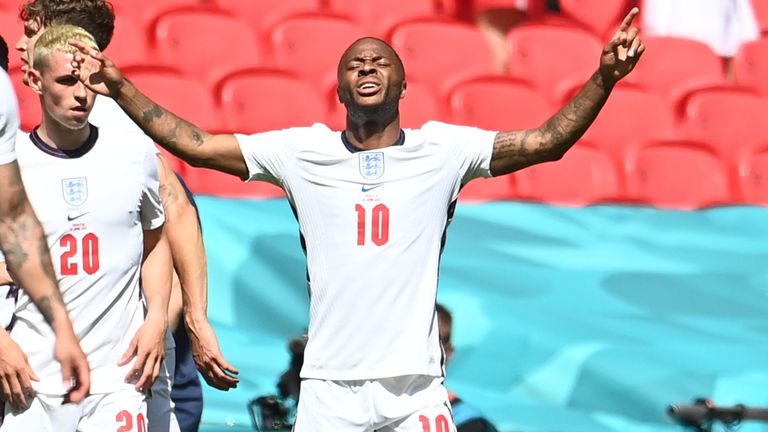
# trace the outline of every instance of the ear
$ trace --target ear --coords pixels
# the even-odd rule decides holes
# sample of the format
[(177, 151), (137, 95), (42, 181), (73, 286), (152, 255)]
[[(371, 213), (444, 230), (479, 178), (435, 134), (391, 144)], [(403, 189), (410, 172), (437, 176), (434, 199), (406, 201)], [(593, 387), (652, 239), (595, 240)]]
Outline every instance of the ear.
[(27, 70), (26, 74), (29, 86), (32, 90), (39, 95), (42, 95), (43, 90), (42, 89), (42, 80), (41, 73), (35, 69), (31, 68)]
[(402, 83), (401, 90), (400, 99), (404, 99), (406, 94), (407, 88), (407, 83), (404, 79)]

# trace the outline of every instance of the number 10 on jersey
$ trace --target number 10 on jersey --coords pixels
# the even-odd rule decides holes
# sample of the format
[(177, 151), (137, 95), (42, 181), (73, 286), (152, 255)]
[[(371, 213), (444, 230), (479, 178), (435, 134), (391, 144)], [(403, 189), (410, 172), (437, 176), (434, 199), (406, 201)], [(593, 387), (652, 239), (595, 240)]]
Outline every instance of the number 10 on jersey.
[[(389, 238), (389, 210), (387, 206), (383, 204), (377, 204), (368, 211), (362, 204), (356, 204), (355, 209), (357, 216), (357, 245), (362, 246), (366, 245), (369, 236), (371, 242), (377, 246), (382, 246), (388, 242)], [(367, 232), (370, 227), (370, 234)], [(370, 220), (370, 225), (367, 224)]]

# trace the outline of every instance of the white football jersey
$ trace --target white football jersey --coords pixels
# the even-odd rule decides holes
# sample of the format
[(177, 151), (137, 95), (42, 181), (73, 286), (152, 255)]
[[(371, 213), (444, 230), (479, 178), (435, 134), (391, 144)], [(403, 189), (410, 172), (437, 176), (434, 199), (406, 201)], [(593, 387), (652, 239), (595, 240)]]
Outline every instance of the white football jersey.
[(0, 165), (10, 163), (16, 159), (14, 150), (17, 131), (20, 123), (16, 95), (9, 77), (4, 70), (0, 67)]
[(495, 132), (429, 121), (420, 129), (402, 131), (399, 143), (383, 149), (363, 151), (354, 148), (341, 133), (332, 131), (322, 124), (246, 136), (237, 135), (249, 172), (249, 180), (264, 180), (283, 187), (298, 219), (307, 258), (310, 300), (310, 323), (302, 377), (335, 380), (358, 380), (421, 374), (443, 376), (443, 354), (440, 346), (435, 308), (440, 258), (445, 238), (445, 231), (451, 219), (460, 187), (474, 177), (488, 176)]
[[(140, 279), (143, 254), (143, 231), (159, 228), (165, 220), (159, 194), (158, 176), (154, 146), (138, 144), (146, 142), (141, 137), (92, 127), (90, 139), (75, 151), (64, 152), (46, 145), (34, 131), (18, 139), (16, 149), (23, 180), (31, 203), (45, 231), (56, 275), (74, 328), (91, 367), (91, 394), (107, 393), (134, 387), (124, 382), (131, 364), (121, 367), (116, 365), (145, 318), (140, 291)], [(53, 333), (27, 295), (21, 289), (16, 309), (16, 321), (10, 334), (28, 356), (30, 364), (41, 380), (33, 385), (40, 394), (64, 394), (59, 365), (53, 358)]]

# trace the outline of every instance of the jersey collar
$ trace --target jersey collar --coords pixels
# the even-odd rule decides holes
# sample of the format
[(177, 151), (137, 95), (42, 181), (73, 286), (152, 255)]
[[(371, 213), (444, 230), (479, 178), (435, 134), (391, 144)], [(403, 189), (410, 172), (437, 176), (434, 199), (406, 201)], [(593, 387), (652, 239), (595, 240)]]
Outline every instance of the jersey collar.
[(46, 154), (56, 157), (66, 159), (73, 159), (82, 157), (90, 151), (94, 146), (98, 138), (98, 128), (89, 124), (90, 132), (88, 137), (84, 143), (76, 149), (70, 150), (64, 150), (55, 148), (44, 142), (38, 133), (39, 126), (35, 127), (29, 135), (30, 139), (35, 146)]
[[(355, 153), (368, 150), (357, 148), (346, 136), (345, 131), (341, 131), (340, 135), (343, 144), (347, 149), (350, 153)], [(405, 140), (405, 135), (403, 130), (401, 129), (398, 139), (391, 146), (400, 146), (404, 144)]]

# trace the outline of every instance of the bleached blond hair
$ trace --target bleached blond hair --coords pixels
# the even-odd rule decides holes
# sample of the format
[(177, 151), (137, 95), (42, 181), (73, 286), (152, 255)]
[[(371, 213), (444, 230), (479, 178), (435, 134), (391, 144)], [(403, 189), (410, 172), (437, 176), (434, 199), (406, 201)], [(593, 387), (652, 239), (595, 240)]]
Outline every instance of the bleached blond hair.
[(35, 69), (39, 70), (47, 66), (49, 57), (54, 53), (68, 53), (73, 54), (79, 50), (68, 42), (70, 39), (79, 41), (94, 49), (98, 49), (97, 44), (93, 36), (81, 27), (70, 25), (57, 25), (46, 29), (40, 36), (35, 43), (33, 49), (32, 64)]

